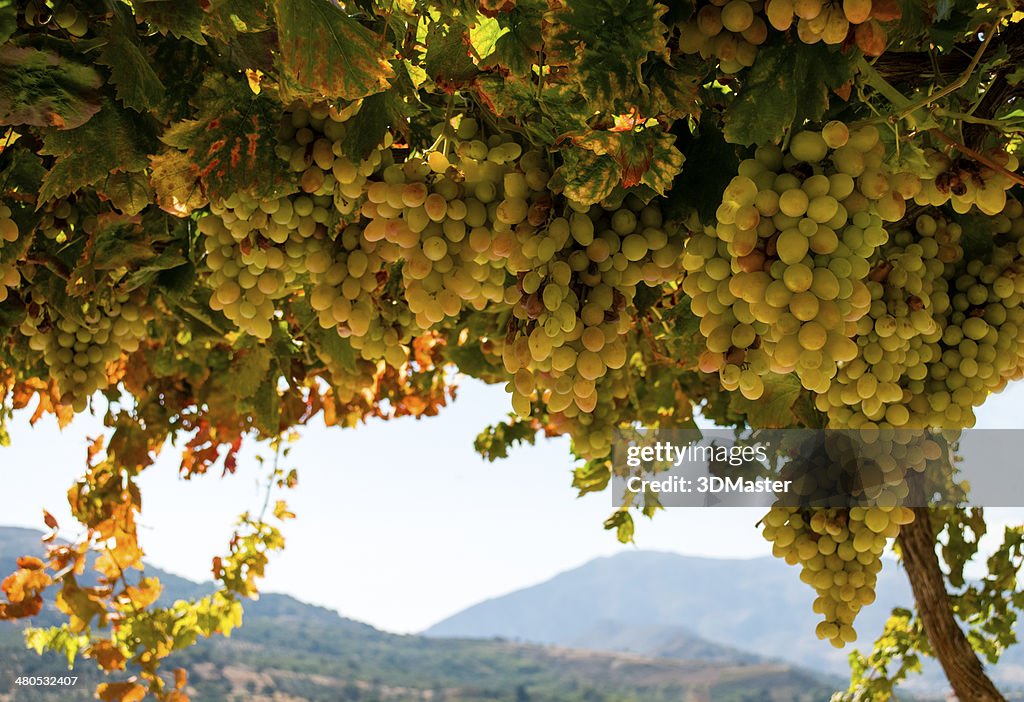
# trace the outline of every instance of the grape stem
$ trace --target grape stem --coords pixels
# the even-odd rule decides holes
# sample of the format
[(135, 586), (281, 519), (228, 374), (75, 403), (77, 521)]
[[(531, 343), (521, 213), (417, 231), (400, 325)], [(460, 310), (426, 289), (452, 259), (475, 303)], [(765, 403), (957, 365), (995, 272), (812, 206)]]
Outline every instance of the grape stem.
[(919, 109), (925, 107), (954, 92), (967, 84), (980, 62), (989, 44), (998, 32), (998, 25), (1006, 14), (1000, 14), (992, 24), (990, 30), (982, 41), (965, 71), (956, 79), (935, 93), (924, 97), (919, 100), (912, 102), (899, 113), (893, 116), (892, 120), (900, 120), (909, 116)]
[(959, 142), (947, 135), (939, 129), (934, 128), (927, 131), (932, 135), (966, 155), (987, 166), (1007, 178), (1020, 185), (1024, 185), (1024, 176), (1012, 172), (995, 162), (990, 158)]

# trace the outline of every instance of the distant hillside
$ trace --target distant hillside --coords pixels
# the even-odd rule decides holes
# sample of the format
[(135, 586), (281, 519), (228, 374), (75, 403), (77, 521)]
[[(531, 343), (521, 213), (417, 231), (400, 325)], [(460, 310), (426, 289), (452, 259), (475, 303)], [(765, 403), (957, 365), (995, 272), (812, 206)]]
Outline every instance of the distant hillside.
[[(772, 657), (808, 668), (845, 677), (849, 675), (846, 650), (836, 650), (813, 634), (818, 618), (811, 609), (814, 592), (797, 578), (797, 570), (778, 559), (724, 560), (688, 557), (670, 553), (634, 551), (594, 560), (540, 584), (477, 604), (429, 628), (425, 636), (505, 638), (510, 640), (612, 651), (628, 651), (652, 657), (691, 658), (694, 640), (732, 652), (745, 651), (763, 657)], [(862, 611), (857, 622), (861, 648), (871, 646), (893, 607), (913, 604), (908, 582), (896, 563), (887, 562), (879, 578), (876, 603)], [(1003, 684), (1021, 690), (1024, 655), (1014, 648), (993, 673)], [(946, 682), (937, 666), (928, 664), (925, 675), (908, 689), (935, 695), (945, 689)]]
[[(505, 642), (430, 638), (389, 634), (283, 595), (268, 595), (246, 606), (245, 625), (230, 639), (213, 639), (185, 652), (174, 662), (189, 669), (194, 700), (205, 702), (369, 702), (428, 700), (432, 702), (797, 702), (825, 702), (835, 685), (786, 664), (756, 662), (757, 658), (681, 636), (674, 639), (676, 647), (697, 646), (695, 653), (719, 656), (717, 661), (653, 660), (630, 654), (585, 651)], [(52, 657), (41, 658), (23, 649), (20, 631), (12, 624), (0, 624), (0, 702), (84, 702), (92, 699), (92, 686), (101, 678), (89, 661), (80, 662), (74, 672), (83, 678), (74, 690), (55, 691), (12, 686), (17, 675), (61, 674), (67, 663)], [(0, 573), (10, 572), (18, 555), (39, 552), (38, 532), (0, 527)], [(167, 597), (201, 596), (209, 587), (151, 569), (166, 585)]]
[[(592, 644), (601, 639), (590, 636), (594, 628), (612, 622), (628, 624), (637, 632), (637, 641), (628, 642), (625, 630), (616, 632), (614, 649), (628, 649), (649, 654), (659, 653), (650, 647), (651, 627), (686, 631), (720, 645), (779, 656), (843, 674), (846, 670), (846, 651), (837, 651), (813, 635), (818, 616), (812, 613), (813, 591), (798, 579), (796, 570), (778, 559), (725, 560), (689, 557), (669, 553), (634, 551), (592, 561), (538, 585), (475, 605), (431, 627), (425, 633), (430, 636), (503, 637), (507, 639), (566, 646), (589, 638)], [(857, 628), (865, 632), (879, 631), (893, 605), (913, 602), (905, 578), (891, 562), (880, 574), (877, 605), (862, 611)]]

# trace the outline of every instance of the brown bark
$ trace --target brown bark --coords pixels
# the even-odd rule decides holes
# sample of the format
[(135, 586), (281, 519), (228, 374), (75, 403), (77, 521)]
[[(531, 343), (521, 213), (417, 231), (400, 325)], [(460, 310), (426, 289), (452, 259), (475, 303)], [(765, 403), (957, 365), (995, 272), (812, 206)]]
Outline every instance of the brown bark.
[(911, 585), (920, 618), (934, 654), (940, 663), (953, 690), (961, 702), (1006, 702), (1004, 698), (986, 674), (981, 662), (955, 619), (935, 549), (936, 545), (928, 508), (915, 508), (915, 521), (902, 527), (899, 538), (904, 563)]

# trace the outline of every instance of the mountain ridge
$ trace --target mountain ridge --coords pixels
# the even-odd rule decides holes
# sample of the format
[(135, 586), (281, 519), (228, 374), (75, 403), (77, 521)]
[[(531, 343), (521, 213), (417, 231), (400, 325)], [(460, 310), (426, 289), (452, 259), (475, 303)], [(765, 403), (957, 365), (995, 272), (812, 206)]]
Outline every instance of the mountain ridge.
[[(733, 662), (719, 649), (717, 661), (654, 659), (637, 654), (594, 651), (492, 640), (444, 639), (388, 633), (315, 605), (309, 605), (287, 595), (271, 593), (245, 605), (245, 624), (229, 639), (215, 638), (175, 655), (173, 664), (189, 670), (192, 698), (206, 702), (359, 702), (370, 700), (457, 700), (461, 702), (670, 702), (685, 700), (720, 702), (824, 702), (838, 684), (787, 664)], [(54, 675), (67, 666), (53, 655), (40, 657), (24, 649), (19, 626), (0, 622), (0, 702), (50, 702), (54, 697), (39, 689), (12, 685), (18, 675)], [(40, 552), (39, 531), (0, 528), (0, 572), (11, 572), (16, 556)], [(60, 702), (91, 701), (95, 684), (102, 680), (91, 661), (79, 661), (73, 673), (82, 677), (77, 688), (60, 691)], [(155, 575), (167, 584), (164, 596), (172, 599), (182, 593), (204, 594), (212, 585), (195, 583), (149, 567), (146, 575)], [(43, 613), (57, 623), (56, 612)]]

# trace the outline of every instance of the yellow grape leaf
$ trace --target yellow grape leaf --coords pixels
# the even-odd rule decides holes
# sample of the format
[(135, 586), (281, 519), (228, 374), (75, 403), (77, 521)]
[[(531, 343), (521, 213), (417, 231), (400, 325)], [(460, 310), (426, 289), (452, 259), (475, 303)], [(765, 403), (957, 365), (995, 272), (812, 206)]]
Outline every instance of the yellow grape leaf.
[(140, 702), (146, 697), (146, 687), (134, 682), (103, 683), (97, 686), (96, 696), (104, 702)]

